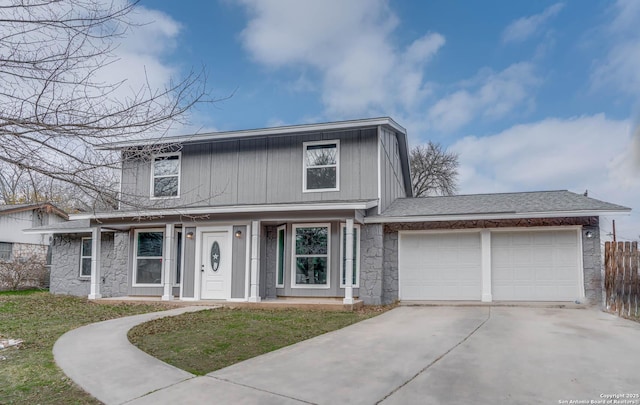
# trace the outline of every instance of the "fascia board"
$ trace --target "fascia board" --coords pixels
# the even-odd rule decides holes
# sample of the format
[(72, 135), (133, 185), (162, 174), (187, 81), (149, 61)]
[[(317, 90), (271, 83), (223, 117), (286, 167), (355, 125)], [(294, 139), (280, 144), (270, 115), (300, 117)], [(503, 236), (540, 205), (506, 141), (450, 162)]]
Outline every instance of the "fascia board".
[(329, 203), (299, 204), (295, 205), (289, 204), (279, 204), (239, 206), (208, 207), (188, 208), (181, 208), (157, 210), (143, 210), (136, 212), (112, 212), (89, 214), (72, 214), (70, 218), (74, 220), (95, 219), (121, 219), (151, 216), (190, 215), (213, 214), (240, 213), (274, 212), (287, 211), (317, 211), (340, 210), (366, 210), (375, 207), (378, 201), (371, 201), (352, 203)]
[(598, 216), (607, 215), (628, 215), (631, 209), (623, 211), (600, 211), (596, 210), (580, 211), (559, 211), (541, 212), (519, 213), (503, 213), (481, 214), (445, 215), (419, 216), (406, 216), (384, 217), (385, 216), (369, 217), (364, 219), (364, 223), (381, 223), (426, 222), (449, 221), (486, 220), (511, 219), (540, 218), (573, 217)]
[(378, 118), (348, 121), (314, 124), (289, 126), (235, 131), (211, 133), (159, 138), (155, 139), (146, 139), (118, 142), (108, 143), (98, 147), (99, 150), (115, 150), (128, 147), (167, 144), (197, 143), (202, 142), (220, 141), (238, 139), (247, 139), (281, 135), (304, 134), (311, 132), (320, 132), (335, 131), (362, 128), (376, 127), (381, 125), (389, 127), (396, 131), (406, 134), (406, 130), (389, 117)]

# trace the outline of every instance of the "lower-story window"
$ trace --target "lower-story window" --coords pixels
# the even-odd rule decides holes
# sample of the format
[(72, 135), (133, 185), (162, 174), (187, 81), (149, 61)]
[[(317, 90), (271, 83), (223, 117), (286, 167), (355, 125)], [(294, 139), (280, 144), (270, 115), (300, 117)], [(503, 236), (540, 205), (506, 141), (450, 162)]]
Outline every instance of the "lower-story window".
[(91, 272), (92, 242), (92, 238), (88, 237), (89, 238), (82, 238), (80, 266), (80, 277), (91, 277)]
[(12, 256), (12, 251), (13, 243), (7, 242), (0, 242), (0, 261), (7, 261), (11, 260)]
[(135, 236), (134, 259), (134, 276), (133, 285), (162, 285), (162, 263), (164, 234), (162, 230), (135, 230)]
[(301, 224), (297, 225), (293, 225), (293, 262), (292, 287), (301, 287), (314, 288), (312, 287), (328, 288), (330, 284), (329, 271), (330, 247), (330, 224)]

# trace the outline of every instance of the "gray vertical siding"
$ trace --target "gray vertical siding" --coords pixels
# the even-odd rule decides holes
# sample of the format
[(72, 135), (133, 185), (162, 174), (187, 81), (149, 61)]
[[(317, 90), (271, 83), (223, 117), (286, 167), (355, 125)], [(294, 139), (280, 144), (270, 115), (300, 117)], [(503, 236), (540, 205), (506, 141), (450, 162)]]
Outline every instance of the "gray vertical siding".
[(247, 226), (233, 226), (233, 234), (238, 231), (242, 231), (242, 237), (238, 238), (232, 237), (232, 271), (231, 294), (231, 298), (245, 298), (245, 284), (247, 249)]
[[(196, 247), (195, 238), (189, 239), (185, 237), (184, 254), (184, 266), (182, 270), (182, 296), (185, 298), (194, 298), (195, 274), (195, 249)], [(195, 236), (195, 227), (184, 227), (185, 236), (189, 232), (193, 232)]]
[(404, 185), (397, 139), (393, 132), (385, 128), (380, 128), (380, 150), (381, 160), (380, 164), (381, 188), (381, 199), (379, 207), (381, 212), (392, 203), (395, 199), (402, 197), (406, 197), (406, 193)]
[[(264, 204), (293, 202), (372, 199), (377, 199), (377, 129), (322, 133), (299, 136), (287, 136), (250, 140), (233, 140), (207, 144), (187, 145), (182, 149), (180, 198), (150, 200), (150, 161), (124, 161), (123, 166), (123, 178), (122, 185), (124, 198), (138, 196), (147, 204), (157, 207), (253, 204)], [(340, 140), (340, 191), (303, 193), (303, 143), (317, 140)], [(122, 208), (132, 208), (125, 204)]]

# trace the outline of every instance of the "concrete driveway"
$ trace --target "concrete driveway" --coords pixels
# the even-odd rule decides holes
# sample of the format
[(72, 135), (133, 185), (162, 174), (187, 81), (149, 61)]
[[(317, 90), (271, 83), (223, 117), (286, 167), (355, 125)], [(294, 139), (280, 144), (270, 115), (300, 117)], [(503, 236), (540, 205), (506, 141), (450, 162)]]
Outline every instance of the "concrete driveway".
[[(400, 307), (378, 317), (212, 373), (207, 376), (189, 380), (139, 399), (136, 404), (225, 402), (244, 403), (386, 404), (510, 403), (559, 403), (579, 400), (594, 401), (605, 399), (607, 395), (627, 394), (640, 405), (640, 382), (640, 325), (595, 310), (510, 307)], [(237, 390), (236, 395), (224, 390), (224, 386)]]
[[(466, 403), (490, 404), (575, 403), (607, 403), (606, 399), (629, 400), (615, 403), (640, 404), (640, 324), (618, 318), (595, 310), (512, 307), (400, 307), (377, 317), (226, 368), (201, 377), (194, 376), (140, 352), (128, 343), (125, 332), (135, 324), (154, 318), (198, 309), (182, 309), (118, 319), (86, 326), (67, 333), (55, 344), (54, 353), (56, 360), (66, 373), (86, 390), (107, 404), (284, 404), (433, 404)], [(629, 397), (612, 397), (621, 394)]]

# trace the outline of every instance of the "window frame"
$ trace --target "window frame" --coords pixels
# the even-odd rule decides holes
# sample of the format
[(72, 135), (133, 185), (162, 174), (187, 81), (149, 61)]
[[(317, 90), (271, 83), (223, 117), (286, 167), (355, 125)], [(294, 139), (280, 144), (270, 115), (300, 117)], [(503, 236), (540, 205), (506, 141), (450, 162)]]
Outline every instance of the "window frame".
[[(291, 254), (291, 280), (290, 284), (292, 289), (329, 289), (331, 286), (331, 223), (301, 223), (292, 225), (291, 239), (292, 241), (291, 245), (292, 249)], [(318, 228), (321, 227), (327, 228), (327, 253), (323, 255), (296, 255), (296, 231), (300, 228)], [(326, 284), (296, 284), (297, 262), (297, 257), (326, 257)]]
[(5, 245), (9, 247), (8, 254), (8, 258), (5, 259), (1, 258), (0, 257), (0, 261), (4, 261), (8, 262), (12, 260), (13, 256), (13, 247), (14, 243), (12, 242), (0, 242), (0, 244)]
[[(340, 140), (336, 139), (337, 140), (327, 140), (317, 141), (303, 142), (303, 180), (303, 193), (312, 192), (319, 192), (340, 191)], [(321, 146), (324, 145), (335, 145), (336, 151), (336, 163), (333, 165), (311, 166), (312, 168), (336, 167), (336, 183), (334, 188), (312, 189), (307, 189), (307, 171), (310, 167), (307, 166), (307, 151), (309, 146)]]
[[(169, 199), (173, 199), (180, 198), (181, 184), (181, 167), (182, 161), (181, 152), (172, 152), (168, 153), (164, 153), (154, 154), (151, 156), (150, 175), (150, 197), (152, 200)], [(155, 196), (155, 178), (162, 178), (177, 177), (178, 181), (177, 190), (177, 194), (174, 196)], [(178, 171), (177, 175), (169, 175), (155, 176), (155, 169), (156, 159), (161, 158), (167, 158), (173, 156), (178, 156)]]
[[(354, 288), (359, 288), (360, 272), (360, 250), (361, 228), (359, 224), (354, 224), (353, 226), (354, 230), (357, 230), (357, 237), (355, 241), (355, 246), (356, 254), (353, 259), (354, 261), (354, 269), (355, 273), (354, 275), (356, 282), (351, 286)], [(344, 249), (345, 243), (343, 235), (346, 228), (346, 223), (341, 223), (340, 226), (340, 288), (346, 288), (346, 284), (342, 281), (346, 279), (345, 270), (343, 265), (344, 261), (343, 260), (345, 254)]]
[[(276, 275), (275, 280), (276, 284), (276, 288), (285, 288), (286, 264), (286, 225), (282, 225), (277, 227), (276, 248)], [(282, 270), (282, 282), (278, 284), (278, 279), (280, 274), (280, 270)], [(283, 233), (281, 242), (281, 232)], [(282, 245), (282, 253), (280, 251)]]
[[(80, 258), (79, 277), (82, 279), (90, 279), (91, 277), (91, 264), (92, 256), (91, 254), (87, 256), (84, 251), (84, 243), (87, 239), (90, 242), (92, 247), (93, 247), (92, 237), (82, 237), (81, 239), (80, 250)], [(89, 259), (90, 266), (89, 267), (89, 274), (84, 276), (83, 271), (83, 263), (84, 259)]]
[[(133, 261), (132, 287), (162, 287), (164, 284), (164, 269), (165, 237), (165, 228), (143, 228), (143, 229), (134, 229)], [(160, 259), (162, 264), (161, 269), (161, 274), (160, 283), (155, 284), (145, 283), (137, 283), (138, 253), (138, 235), (141, 233), (157, 233), (162, 233), (163, 237), (162, 248), (162, 252), (161, 256), (141, 256), (145, 259)]]

